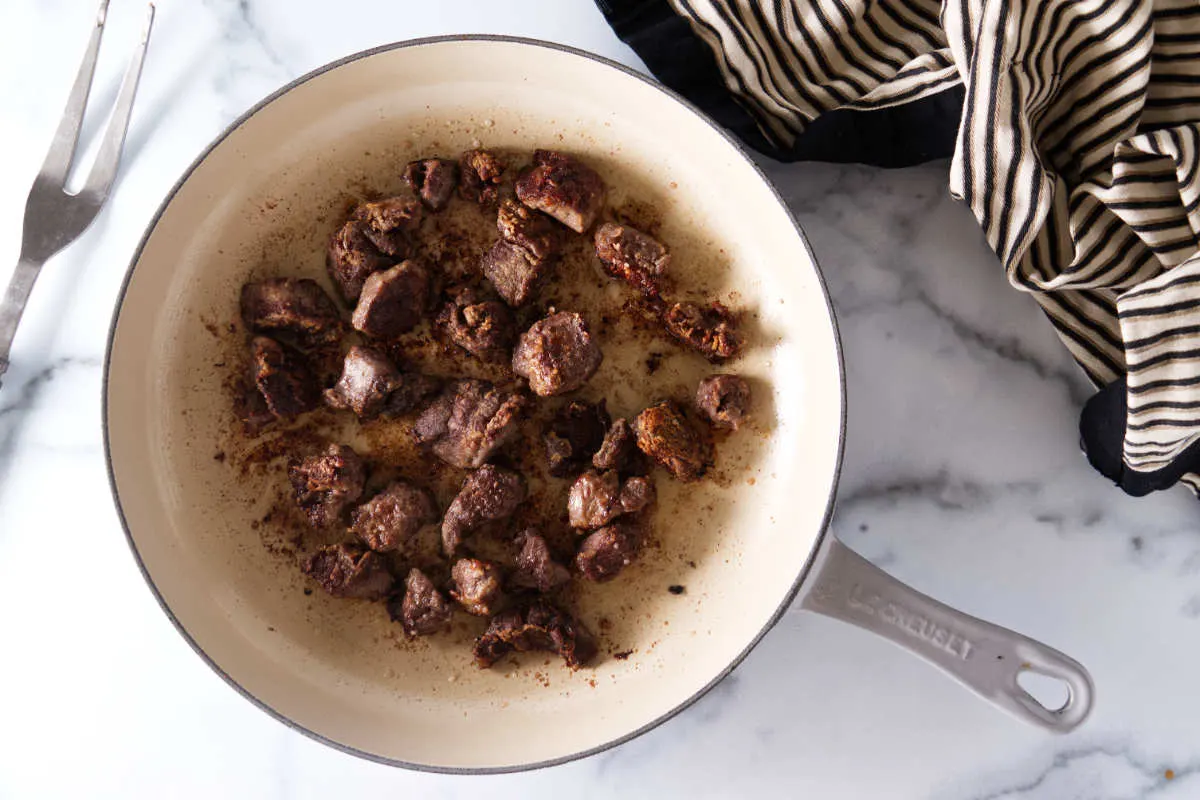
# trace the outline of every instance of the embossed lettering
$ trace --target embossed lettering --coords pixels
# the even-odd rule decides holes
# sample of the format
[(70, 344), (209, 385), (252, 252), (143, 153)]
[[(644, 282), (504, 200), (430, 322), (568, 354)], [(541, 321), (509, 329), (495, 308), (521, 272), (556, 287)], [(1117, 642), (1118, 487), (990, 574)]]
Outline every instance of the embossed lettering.
[(949, 643), (956, 637), (944, 628), (937, 628), (930, 640), (936, 645), (945, 649), (949, 648)]
[(853, 587), (848, 597), (847, 602), (850, 608), (863, 611), (870, 614), (875, 614), (875, 608), (863, 594), (862, 586), (857, 584)]
[(928, 642), (939, 649), (959, 659), (966, 660), (973, 649), (973, 644), (964, 636), (894, 601), (885, 601), (878, 594), (865, 590), (861, 584), (855, 584), (847, 595), (847, 605), (852, 609), (878, 618), (882, 621), (903, 631), (907, 634)]

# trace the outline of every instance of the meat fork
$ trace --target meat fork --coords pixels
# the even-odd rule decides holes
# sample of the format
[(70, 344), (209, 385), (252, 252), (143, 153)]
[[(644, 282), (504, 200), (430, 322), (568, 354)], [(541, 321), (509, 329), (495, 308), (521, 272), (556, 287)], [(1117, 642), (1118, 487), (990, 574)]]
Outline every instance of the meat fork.
[(116, 175), (154, 17), (154, 5), (150, 5), (140, 41), (128, 66), (94, 164), (82, 188), (76, 193), (67, 192), (66, 181), (72, 164), (93, 78), (110, 0), (101, 0), (94, 29), (60, 123), (42, 167), (31, 188), (26, 205), (21, 252), (19, 259), (0, 306), (0, 378), (7, 369), (12, 342), (29, 296), (40, 271), (46, 261), (78, 238), (92, 223), (108, 196)]

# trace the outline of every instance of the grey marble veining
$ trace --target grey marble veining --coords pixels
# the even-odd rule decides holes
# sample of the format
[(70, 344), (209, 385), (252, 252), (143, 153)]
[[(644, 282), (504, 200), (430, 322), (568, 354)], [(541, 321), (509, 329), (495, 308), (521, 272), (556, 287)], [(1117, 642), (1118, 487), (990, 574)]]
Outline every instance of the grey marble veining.
[[(409, 773), (355, 760), (294, 734), (235, 695), (194, 656), (160, 612), (128, 553), (107, 491), (99, 429), (100, 360), (112, 308), (128, 260), (159, 202), (189, 163), (220, 130), (261, 97), (311, 68), (360, 49), (407, 37), (471, 31), (524, 34), (564, 42), (636, 64), (588, 0), (459, 0), (437, 4), (383, 4), (361, 0), (206, 0), (162, 4), (122, 176), (111, 205), (78, 244), (54, 260), (38, 285), (0, 394), (0, 609), (5, 724), (0, 726), (0, 797), (306, 797), (403, 795), (435, 798), (563, 796), (880, 798), (950, 800), (1173, 800), (1200, 797), (1200, 696), (1193, 676), (1200, 659), (1200, 539), (1196, 501), (1181, 490), (1139, 500), (1123, 496), (1090, 469), (1078, 451), (1077, 412), (1091, 390), (1031, 300), (1010, 287), (967, 210), (947, 195), (945, 162), (892, 172), (853, 166), (762, 164), (805, 228), (839, 312), (847, 366), (850, 429), (834, 533), (900, 578), (944, 601), (1062, 648), (1090, 666), (1099, 688), (1096, 714), (1080, 731), (1058, 739), (1009, 719), (902, 652), (845, 626), (793, 609), (731, 677), (688, 711), (646, 736), (592, 759), (530, 774), (467, 779)], [(8, 0), (0, 14), (0, 143), (0, 263), (15, 263), (23, 199), (61, 109), (87, 30), (92, 0)], [(113, 0), (112, 23), (97, 80), (99, 97), (111, 96), (142, 4)]]

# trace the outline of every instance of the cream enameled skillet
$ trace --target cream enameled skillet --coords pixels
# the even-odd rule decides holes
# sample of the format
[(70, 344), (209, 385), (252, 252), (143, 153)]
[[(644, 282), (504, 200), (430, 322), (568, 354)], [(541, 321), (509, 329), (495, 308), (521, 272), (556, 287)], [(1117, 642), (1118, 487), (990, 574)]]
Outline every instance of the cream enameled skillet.
[[(871, 629), (932, 662), (999, 706), (1052, 730), (1069, 731), (1087, 716), (1093, 695), (1081, 665), (1038, 642), (958, 613), (898, 583), (827, 535), (844, 438), (844, 382), (837, 331), (821, 274), (790, 212), (754, 164), (727, 135), (685, 102), (639, 74), (591, 55), (542, 42), (493, 37), (458, 37), (407, 42), (351, 56), (299, 79), (251, 110), (206, 150), (174, 188), (148, 230), (126, 278), (109, 340), (104, 393), (105, 440), (114, 496), (135, 555), (164, 609), (195, 650), (237, 690), (282, 721), (337, 748), (386, 763), (445, 771), (505, 771), (552, 764), (596, 752), (642, 733), (689, 705), (733, 669), (791, 603)], [(698, 285), (751, 311), (750, 352), (735, 366), (758, 390), (756, 427), (722, 445), (726, 480), (683, 487), (661, 476), (655, 550), (615, 581), (585, 595), (579, 610), (586, 623), (633, 654), (573, 673), (534, 654), (520, 664), (482, 672), (470, 664), (467, 644), (450, 636), (407, 644), (379, 607), (306, 594), (295, 564), (265, 548), (254, 525), (275, 475), (242, 474), (213, 456), (226, 444), (232, 414), (222, 366), (235, 356), (223, 328), (236, 317), (237, 288), (252, 275), (323, 275), (323, 247), (349, 192), (365, 187), (394, 189), (404, 160), (428, 153), (456, 153), (477, 143), (502, 148), (554, 147), (577, 153), (599, 168), (613, 187), (658, 207), (681, 283)], [(622, 378), (621, 366), (645, 354), (611, 347), (595, 380), (625, 414), (653, 393), (691, 384), (707, 367), (683, 358), (641, 386)], [(1067, 683), (1071, 697), (1062, 709), (1046, 710), (1016, 684), (1021, 669), (1052, 675)], [(687, 585), (682, 596), (664, 590), (672, 584)]]

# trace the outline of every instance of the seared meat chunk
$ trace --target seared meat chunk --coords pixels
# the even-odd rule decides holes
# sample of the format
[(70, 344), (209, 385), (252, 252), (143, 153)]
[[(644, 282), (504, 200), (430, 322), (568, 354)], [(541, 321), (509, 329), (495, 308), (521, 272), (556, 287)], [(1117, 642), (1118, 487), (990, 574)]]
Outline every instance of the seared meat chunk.
[(399, 385), (392, 391), (382, 410), (384, 416), (396, 416), (403, 415), (415, 410), (440, 389), (441, 381), (434, 377), (414, 372), (400, 373)]
[(582, 541), (575, 559), (576, 568), (584, 578), (598, 582), (604, 582), (612, 579), (636, 558), (641, 548), (643, 539), (641, 531), (632, 523), (619, 522), (600, 529), (590, 534)]
[(551, 219), (510, 199), (506, 199), (501, 205), (497, 217), (497, 227), (501, 237), (483, 257), (480, 264), (481, 271), (510, 306), (521, 306), (529, 300), (561, 253), (562, 242), (556, 225)]
[(606, 432), (602, 443), (592, 459), (592, 464), (598, 471), (615, 470), (621, 473), (638, 472), (641, 467), (640, 453), (637, 447), (635, 434), (627, 421), (622, 417), (613, 422)]
[(369, 346), (355, 345), (346, 353), (341, 376), (335, 385), (324, 393), (326, 404), (332, 408), (352, 411), (361, 419), (371, 418), (381, 413), (391, 416), (404, 414), (412, 411), (440, 388), (437, 379), (417, 373), (401, 373), (381, 351)]
[(413, 252), (413, 238), (420, 226), (422, 211), (419, 202), (408, 198), (396, 197), (376, 202), (360, 204), (354, 211), (351, 217), (331, 238), (326, 259), (327, 270), (347, 301), (352, 304), (357, 300), (368, 276), (393, 264), (395, 260), (407, 258)]
[(327, 592), (336, 597), (369, 600), (378, 600), (386, 596), (392, 588), (394, 580), (382, 556), (355, 543), (342, 543), (322, 547), (302, 563), (302, 571), (315, 580)]
[(498, 449), (513, 439), (519, 432), (520, 415), (527, 403), (526, 398), (516, 393), (498, 390), (489, 383), (476, 380), (461, 380), (453, 383), (418, 417), (414, 427), (416, 441), (431, 448), (435, 455), (452, 466), (463, 468), (480, 467)]
[(719, 302), (713, 302), (707, 309), (692, 303), (686, 302), (673, 304), (667, 311), (663, 318), (667, 330), (681, 341), (697, 350), (711, 361), (718, 362), (736, 356), (742, 349), (744, 342), (741, 333), (737, 330), (735, 316)]
[(750, 385), (742, 378), (735, 375), (721, 374), (702, 379), (697, 389), (696, 404), (714, 425), (737, 430), (747, 415), (751, 399)]
[(570, 574), (566, 567), (554, 561), (545, 539), (534, 528), (523, 530), (514, 540), (519, 549), (516, 559), (516, 568), (510, 580), (513, 585), (535, 589), (541, 592), (548, 592), (570, 581)]
[(606, 191), (604, 183), (598, 173), (572, 156), (554, 151), (538, 150), (533, 153), (534, 166), (521, 175), (515, 185), (516, 195), (524, 204), (547, 214), (578, 233), (583, 233), (592, 225), (604, 204)]
[(373, 417), (381, 411), (392, 392), (400, 386), (401, 378), (399, 371), (383, 353), (371, 347), (355, 345), (351, 347), (345, 356), (342, 373), (335, 385), (324, 393), (326, 404), (335, 409), (351, 410), (360, 418)]
[(596, 404), (574, 400), (559, 410), (551, 422), (549, 431), (544, 436), (549, 472), (556, 477), (563, 477), (584, 468), (603, 441), (610, 419), (603, 400)]
[(451, 575), (454, 587), (450, 592), (451, 596), (469, 613), (476, 616), (492, 616), (498, 611), (505, 598), (502, 591), (503, 575), (499, 566), (491, 562), (470, 558), (458, 559), (452, 568)]
[(516, 307), (524, 304), (532, 297), (552, 262), (533, 258), (528, 252), (513, 244), (502, 239), (498, 239), (482, 258), (480, 264), (480, 270), (508, 305)]
[(634, 513), (643, 509), (654, 503), (656, 496), (656, 492), (653, 482), (646, 476), (636, 476), (629, 478), (622, 483), (618, 501), (623, 512), (627, 514)]
[(347, 302), (352, 304), (357, 300), (367, 276), (392, 264), (392, 260), (378, 251), (365, 234), (366, 224), (358, 219), (350, 219), (331, 236), (326, 258), (327, 271)]
[(596, 372), (602, 361), (602, 354), (598, 345), (593, 339), (583, 318), (576, 312), (556, 312), (533, 324), (520, 338), (514, 353), (512, 365), (514, 372), (528, 380), (532, 391), (541, 396), (558, 395), (578, 389)]
[(499, 197), (499, 187), (506, 165), (491, 151), (477, 149), (464, 152), (459, 161), (461, 176), (458, 192), (463, 199), (486, 205), (494, 204)]
[(405, 581), (405, 590), (402, 600), (397, 594), (388, 599), (387, 607), (389, 615), (393, 621), (399, 621), (405, 633), (411, 637), (429, 635), (445, 629), (449, 626), (453, 613), (453, 606), (428, 576), (418, 569), (414, 568), (409, 571)]
[(430, 290), (430, 276), (424, 265), (415, 260), (408, 260), (389, 269), (373, 273), (367, 277), (352, 317), (352, 324), (355, 329), (370, 336), (388, 338), (394, 338), (410, 330), (419, 323), (427, 308)]
[(633, 477), (621, 483), (615, 471), (600, 473), (589, 471), (580, 476), (571, 487), (568, 497), (568, 511), (570, 526), (580, 529), (594, 529), (602, 527), (622, 515), (636, 513), (651, 504), (655, 498), (654, 484), (644, 477)]
[(309, 411), (316, 407), (319, 395), (319, 387), (312, 373), (299, 356), (272, 339), (264, 336), (255, 336), (251, 342), (252, 366), (255, 384), (270, 412), (277, 418), (287, 418)]
[(269, 409), (263, 396), (255, 383), (254, 377), (257, 368), (256, 364), (250, 364), (248, 380), (240, 382), (234, 400), (234, 410), (238, 418), (242, 423), (242, 429), (245, 435), (251, 437), (256, 436), (268, 425), (276, 419), (275, 415)]
[(649, 297), (657, 297), (661, 290), (661, 280), (666, 275), (671, 259), (666, 247), (656, 239), (629, 226), (605, 222), (597, 228), (594, 238), (596, 253), (606, 272), (613, 277), (623, 280)]
[(485, 523), (509, 517), (526, 498), (526, 488), (524, 480), (519, 474), (493, 465), (485, 465), (468, 476), (446, 512), (442, 522), (443, 549), (447, 557), (453, 557), (465, 534)]
[(489, 668), (509, 653), (537, 650), (555, 652), (563, 658), (567, 666), (576, 669), (592, 660), (598, 651), (593, 635), (573, 616), (543, 600), (537, 600), (528, 606), (504, 612), (493, 617), (488, 627), (475, 643), (474, 654), (477, 665), (481, 668)]
[(400, 550), (423, 526), (437, 521), (437, 510), (433, 499), (428, 491), (403, 481), (395, 481), (367, 502), (353, 511), (350, 531), (374, 551), (384, 552)]
[(497, 228), (501, 239), (516, 246), (529, 255), (531, 261), (544, 261), (558, 257), (562, 249), (561, 229), (551, 218), (512, 199), (505, 199), (500, 205), (497, 215)]
[(413, 251), (413, 238), (419, 229), (423, 214), (420, 204), (416, 201), (406, 197), (394, 197), (375, 202), (363, 203), (354, 210), (353, 218), (363, 223), (362, 233), (381, 254), (397, 259), (408, 258)]
[(458, 184), (459, 172), (458, 164), (451, 160), (433, 158), (410, 162), (407, 166), (404, 175), (405, 180), (413, 191), (418, 195), (423, 203), (433, 211), (440, 211), (447, 206)]
[(633, 423), (639, 449), (671, 473), (676, 479), (687, 482), (696, 480), (702, 476), (711, 462), (711, 447), (699, 435), (676, 406), (667, 401), (643, 410)]
[(346, 445), (332, 444), (322, 453), (291, 463), (288, 470), (289, 480), (293, 488), (295, 500), (315, 526), (322, 527), (339, 521), (345, 508), (361, 496), (365, 479), (366, 468), (355, 450)]
[[(417, 444), (433, 446), (450, 435), (449, 428), (458, 395), (464, 395), (463, 405), (467, 405), (473, 400), (477, 403), (492, 386), (477, 386), (469, 381), (456, 381), (445, 388), (442, 392), (419, 416), (413, 428), (413, 436)], [(460, 416), (467, 416), (472, 409), (467, 407)]]
[(329, 344), (337, 341), (342, 331), (342, 322), (333, 301), (317, 283), (311, 279), (272, 278), (261, 281), (249, 282), (242, 287), (240, 304), (242, 318), (250, 329), (257, 332), (277, 332), (294, 336), (298, 344), (312, 346)]
[(453, 300), (444, 305), (438, 317), (438, 323), (455, 344), (481, 359), (492, 360), (504, 357), (515, 336), (515, 321), (508, 307), (498, 301), (486, 299), (473, 289), (467, 288), (457, 293)]

